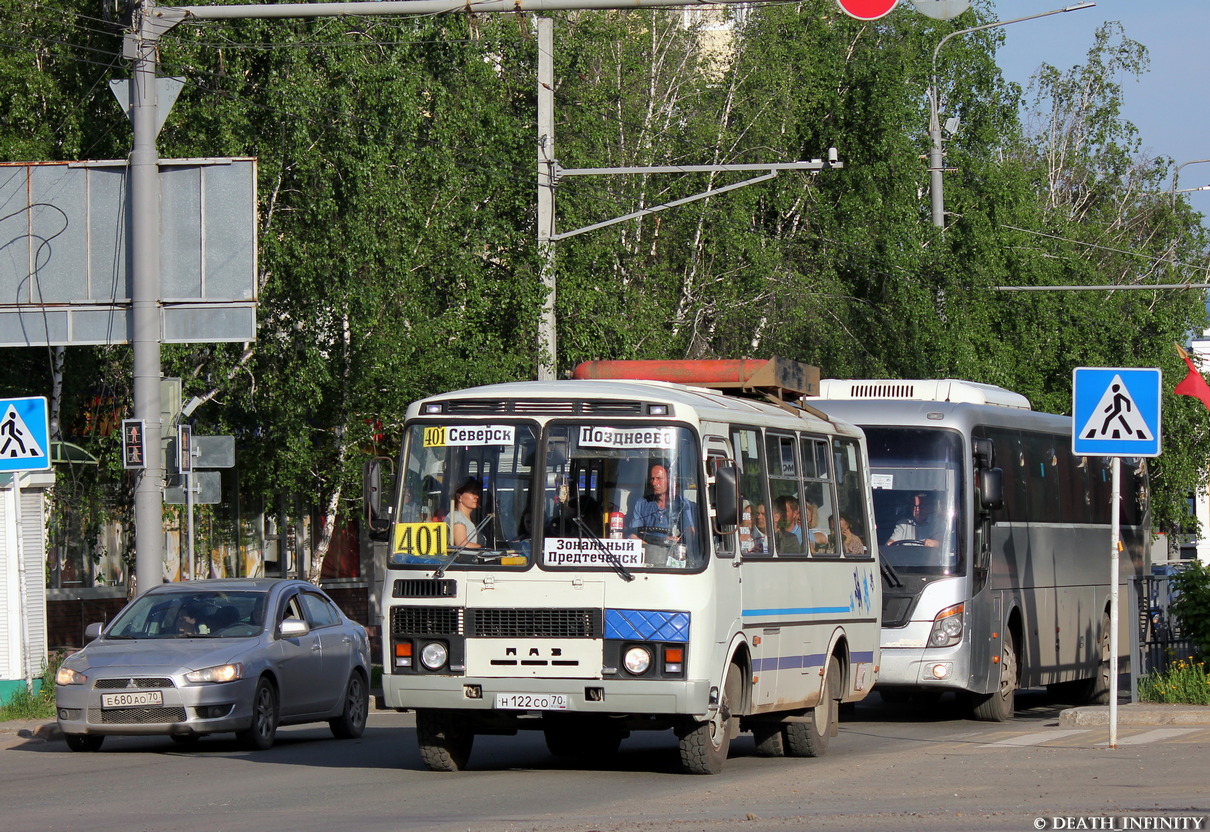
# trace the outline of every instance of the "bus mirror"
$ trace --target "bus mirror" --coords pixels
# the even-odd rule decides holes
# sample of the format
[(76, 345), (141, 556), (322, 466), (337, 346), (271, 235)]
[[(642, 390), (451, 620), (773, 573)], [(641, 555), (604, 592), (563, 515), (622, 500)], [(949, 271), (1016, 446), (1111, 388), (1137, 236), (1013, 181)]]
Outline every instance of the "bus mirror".
[(972, 443), (974, 460), (976, 468), (983, 470), (991, 469), (994, 462), (994, 447), (991, 440), (986, 438), (973, 438)]
[(1004, 500), (1003, 489), (1003, 474), (1001, 468), (993, 468), (980, 471), (980, 485), (981, 505), (984, 510), (997, 510), (1002, 508)]
[(363, 471), (363, 500), (366, 528), (372, 540), (386, 540), (389, 533), (390, 526), (389, 509), (387, 501), (389, 497), (390, 460), (382, 457), (374, 457), (366, 462)]
[(735, 465), (725, 464), (717, 468), (714, 474), (716, 502), (715, 507), (715, 522), (720, 528), (736, 526), (739, 521), (739, 500), (738, 473)]

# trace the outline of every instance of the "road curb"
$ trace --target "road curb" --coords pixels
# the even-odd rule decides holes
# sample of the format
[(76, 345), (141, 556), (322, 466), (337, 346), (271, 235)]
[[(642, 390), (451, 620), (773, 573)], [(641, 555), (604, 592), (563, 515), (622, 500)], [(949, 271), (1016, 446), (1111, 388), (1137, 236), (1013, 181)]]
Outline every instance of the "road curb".
[[(1193, 705), (1172, 705), (1145, 703), (1130, 703), (1118, 707), (1118, 725), (1148, 726), (1171, 725), (1210, 725), (1210, 707)], [(1109, 706), (1085, 706), (1067, 709), (1060, 714), (1059, 725), (1065, 727), (1079, 727), (1109, 725)]]

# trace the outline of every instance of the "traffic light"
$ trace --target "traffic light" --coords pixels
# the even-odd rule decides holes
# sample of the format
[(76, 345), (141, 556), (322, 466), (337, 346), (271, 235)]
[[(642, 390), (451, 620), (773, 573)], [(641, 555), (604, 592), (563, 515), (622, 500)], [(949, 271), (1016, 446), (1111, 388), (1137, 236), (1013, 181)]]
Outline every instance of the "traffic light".
[(127, 469), (146, 469), (146, 451), (145, 428), (144, 419), (124, 419), (122, 425), (123, 467)]

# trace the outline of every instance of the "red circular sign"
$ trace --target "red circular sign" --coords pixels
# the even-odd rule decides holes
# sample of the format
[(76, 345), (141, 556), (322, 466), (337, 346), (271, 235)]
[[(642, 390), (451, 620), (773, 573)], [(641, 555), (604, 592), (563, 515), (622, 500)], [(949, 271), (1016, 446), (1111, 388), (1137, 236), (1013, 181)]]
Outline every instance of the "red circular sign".
[(837, 0), (839, 6), (844, 12), (853, 17), (862, 20), (874, 20), (882, 17), (889, 13), (895, 6), (899, 0)]

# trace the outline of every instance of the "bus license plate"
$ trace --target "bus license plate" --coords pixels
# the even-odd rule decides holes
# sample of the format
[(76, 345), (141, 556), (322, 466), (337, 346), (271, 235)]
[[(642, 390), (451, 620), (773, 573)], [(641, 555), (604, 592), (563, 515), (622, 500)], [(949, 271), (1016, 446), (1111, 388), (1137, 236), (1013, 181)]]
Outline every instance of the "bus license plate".
[(163, 702), (161, 691), (156, 690), (152, 691), (144, 691), (101, 694), (101, 704), (103, 708), (122, 708), (156, 706), (161, 706)]
[(535, 710), (569, 710), (569, 701), (567, 696), (563, 694), (537, 694), (497, 693), (495, 703), (496, 709)]

